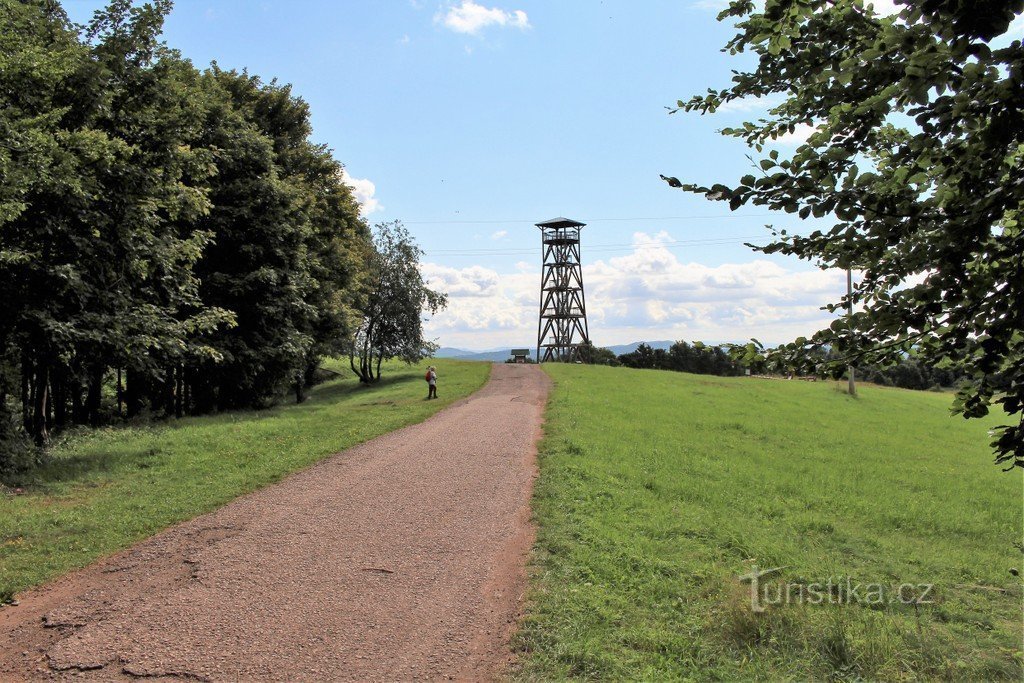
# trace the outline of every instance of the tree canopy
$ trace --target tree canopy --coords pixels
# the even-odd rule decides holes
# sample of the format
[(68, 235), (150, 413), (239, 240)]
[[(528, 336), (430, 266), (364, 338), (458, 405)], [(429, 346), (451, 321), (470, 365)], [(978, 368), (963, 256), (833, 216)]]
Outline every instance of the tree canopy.
[[(18, 439), (25, 433), (45, 447), (54, 428), (148, 415), (162, 416), (268, 405), (293, 389), (300, 401), (324, 355), (346, 353), (372, 300), (364, 285), (392, 265), (390, 253), (379, 253), (339, 163), (326, 146), (313, 142), (309, 106), (286, 85), (215, 65), (200, 71), (159, 38), (171, 1), (113, 0), (85, 26), (73, 25), (56, 0), (0, 0), (0, 292), (0, 475), (34, 455)], [(440, 294), (393, 288), (385, 311), (376, 313), (378, 329), (393, 332), (377, 354), (409, 356), (405, 343), (419, 338), (421, 306), (438, 304)], [(417, 258), (400, 262), (401, 283), (413, 283)]]
[[(796, 364), (810, 347), (832, 349), (825, 362), (835, 369), (847, 364), (893, 362), (911, 351), (930, 366), (956, 366), (969, 372), (970, 381), (959, 391), (953, 408), (967, 418), (985, 416), (993, 403), (1011, 419), (996, 430), (993, 444), (998, 464), (1024, 466), (1024, 236), (1020, 225), (1024, 196), (1024, 47), (1006, 33), (1024, 1), (929, 0), (899, 5), (897, 15), (881, 16), (863, 0), (766, 0), (759, 11), (750, 0), (735, 0), (718, 18), (736, 22), (737, 33), (724, 48), (731, 54), (753, 53), (752, 67), (734, 72), (731, 86), (679, 102), (676, 110), (709, 114), (726, 103), (743, 98), (765, 98), (768, 116), (721, 132), (745, 141), (759, 156), (754, 171), (732, 184), (701, 185), (665, 178), (672, 185), (728, 204), (734, 210), (751, 203), (800, 217), (827, 220), (832, 226), (803, 233), (773, 229), (774, 241), (758, 250), (798, 256), (826, 268), (855, 269), (863, 274), (849, 301), (844, 296), (827, 308), (841, 312), (849, 302), (860, 309), (837, 319), (830, 328), (768, 353), (771, 361)], [(772, 147), (780, 136), (808, 130), (808, 139), (789, 156)], [(755, 343), (745, 349), (748, 358), (764, 353)]]

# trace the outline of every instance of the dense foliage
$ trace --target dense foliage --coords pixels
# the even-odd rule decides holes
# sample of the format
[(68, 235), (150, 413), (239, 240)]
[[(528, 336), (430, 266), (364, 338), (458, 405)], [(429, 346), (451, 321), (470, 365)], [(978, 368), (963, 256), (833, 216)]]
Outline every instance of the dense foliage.
[(718, 346), (710, 346), (696, 341), (692, 346), (684, 341), (676, 341), (668, 350), (653, 348), (646, 344), (641, 344), (635, 351), (617, 356), (618, 364), (633, 368), (658, 369), (707, 375), (736, 376), (744, 374), (744, 368), (731, 358), (725, 350)]
[(725, 348), (697, 342), (690, 344), (684, 341), (677, 341), (667, 349), (653, 347), (646, 343), (641, 343), (634, 351), (617, 355), (610, 349), (595, 346), (587, 341), (580, 350), (580, 357), (583, 364), (622, 366), (638, 369), (656, 369), (707, 375), (736, 376), (744, 374), (744, 367), (738, 362), (732, 359)]
[[(613, 365), (619, 365), (616, 354), (610, 349), (596, 346), (589, 340), (585, 340), (581, 344), (578, 350), (578, 357), (579, 361), (585, 364)], [(535, 362), (527, 357), (527, 362)]]
[[(915, 390), (958, 389), (971, 380), (971, 373), (962, 368), (946, 365), (939, 367), (930, 365), (916, 353), (891, 357), (883, 364), (859, 362), (854, 370), (856, 381)], [(848, 366), (844, 364), (845, 356), (840, 352), (832, 349), (812, 348), (803, 348), (799, 354), (786, 350), (791, 345), (782, 345), (783, 352), (776, 352), (773, 348), (751, 356), (744, 347), (732, 347), (729, 354), (754, 374), (766, 374), (780, 376), (811, 376), (823, 379), (843, 379), (848, 377)]]
[[(751, 0), (734, 0), (719, 18), (737, 20), (738, 33), (725, 47), (731, 53), (753, 52), (753, 68), (735, 72), (731, 87), (679, 102), (679, 109), (709, 114), (732, 100), (762, 97), (773, 103), (768, 118), (722, 132), (745, 141), (760, 154), (780, 136), (803, 128), (812, 132), (789, 158), (772, 149), (759, 162), (757, 175), (745, 175), (738, 184), (704, 187), (665, 178), (671, 184), (738, 208), (749, 203), (807, 217), (833, 219), (833, 227), (798, 236), (781, 230), (763, 252), (795, 255), (829, 268), (852, 268), (864, 274), (851, 299), (861, 310), (837, 320), (830, 329), (773, 352), (795, 359), (809, 347), (836, 349), (842, 363), (884, 363), (912, 351), (932, 366), (955, 365), (969, 369), (972, 381), (959, 392), (954, 408), (966, 417), (984, 416), (993, 402), (1013, 420), (995, 430), (996, 462), (1024, 467), (1024, 235), (1019, 221), (1024, 198), (1024, 46), (1007, 33), (1011, 22), (1024, 8), (1024, 0), (997, 1), (931, 0), (901, 4), (897, 15), (880, 17), (865, 0), (766, 0), (759, 11)], [(747, 351), (752, 358), (762, 352), (754, 344)]]
[(930, 366), (914, 357), (908, 357), (884, 366), (865, 364), (858, 366), (855, 371), (857, 380), (885, 386), (892, 386), (905, 389), (920, 390), (947, 389), (957, 388), (962, 384), (969, 381), (969, 374), (954, 368), (938, 368)]
[[(130, 0), (114, 0), (85, 27), (73, 25), (55, 0), (0, 0), (0, 291), (0, 472), (29, 464), (37, 455), (23, 444), (25, 434), (44, 447), (53, 429), (145, 415), (173, 415), (269, 405), (290, 390), (301, 400), (322, 356), (346, 353), (362, 319), (363, 283), (380, 270), (371, 234), (330, 150), (311, 141), (310, 109), (285, 86), (214, 66), (202, 72), (159, 40), (169, 0), (136, 5)], [(399, 302), (395, 297), (385, 316), (403, 304), (401, 325), (414, 309), (418, 324), (421, 300)], [(377, 356), (405, 355), (392, 343)]]

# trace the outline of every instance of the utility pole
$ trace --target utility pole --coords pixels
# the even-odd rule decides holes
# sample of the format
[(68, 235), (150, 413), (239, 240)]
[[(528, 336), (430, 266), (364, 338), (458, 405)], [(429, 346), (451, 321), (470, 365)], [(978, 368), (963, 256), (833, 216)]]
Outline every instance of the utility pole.
[[(848, 268), (847, 271), (847, 308), (848, 316), (852, 316), (853, 312), (852, 291), (852, 269)], [(848, 374), (848, 393), (852, 396), (856, 396), (855, 376), (854, 366), (849, 363), (847, 368)]]

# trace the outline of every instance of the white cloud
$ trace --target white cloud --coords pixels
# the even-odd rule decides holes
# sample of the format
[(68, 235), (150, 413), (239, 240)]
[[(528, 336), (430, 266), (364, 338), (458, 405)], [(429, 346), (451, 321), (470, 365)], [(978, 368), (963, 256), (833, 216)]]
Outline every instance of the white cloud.
[(424, 263), (422, 267), (426, 280), (431, 287), (446, 292), (449, 296), (448, 308), (429, 319), (426, 328), (428, 337), (439, 337), (444, 345), (466, 342), (476, 349), (503, 342), (507, 339), (518, 339), (518, 343), (529, 341), (529, 335), (523, 332), (529, 325), (529, 313), (532, 309), (521, 295), (528, 291), (528, 281), (536, 285), (539, 280), (535, 275), (513, 274), (500, 274), (495, 270), (477, 266), (459, 269), (432, 263)]
[(1006, 37), (1015, 38), (1019, 38), (1024, 37), (1024, 14), (1020, 14), (1015, 17), (1010, 24), (1005, 35)]
[[(716, 15), (729, 7), (731, 0), (696, 0), (689, 5), (695, 9), (714, 12)], [(764, 0), (754, 0), (754, 5), (755, 11), (761, 12), (764, 8)]]
[(716, 113), (719, 112), (727, 113), (732, 112), (764, 112), (782, 103), (785, 99), (780, 95), (771, 95), (773, 96), (750, 97), (744, 97), (735, 99), (724, 103), (716, 109)]
[(731, 0), (697, 0), (691, 4), (691, 7), (698, 9), (712, 11), (716, 13), (721, 12), (729, 6)]
[(458, 269), (431, 263), (424, 263), (422, 271), (425, 278), (431, 287), (445, 292), (454, 297), (473, 297), (490, 296), (497, 293), (497, 288), (500, 278), (496, 271), (478, 266), (473, 266), (468, 268)]
[[(820, 307), (839, 298), (845, 291), (844, 272), (791, 268), (763, 257), (715, 266), (682, 261), (666, 242), (674, 239), (664, 231), (657, 234), (635, 233), (630, 253), (585, 263), (583, 270), (591, 336), (597, 344), (607, 345), (640, 340), (671, 339), (719, 341), (744, 341), (754, 336), (767, 342), (787, 341), (827, 326), (832, 317)], [(453, 268), (432, 263), (423, 264), (425, 272), (433, 287), (449, 292), (449, 307), (427, 322), (428, 336), (439, 338), (444, 345), (475, 349), (534, 343), (536, 333), (540, 275), (539, 265), (522, 261), (510, 273), (482, 267)]]
[(781, 135), (773, 141), (768, 139), (768, 144), (776, 144), (784, 146), (798, 146), (804, 144), (817, 129), (813, 126), (808, 124), (798, 124), (792, 132)]
[(866, 5), (873, 5), (874, 10), (877, 14), (885, 16), (896, 14), (901, 11), (902, 8), (895, 3), (894, 0), (867, 0)]
[(492, 233), (491, 238), (493, 240), (500, 240), (504, 238), (508, 235), (508, 230), (500, 230)]
[(374, 183), (371, 180), (352, 177), (346, 170), (342, 170), (342, 180), (344, 184), (350, 187), (353, 191), (355, 198), (362, 208), (362, 214), (367, 215), (383, 209), (384, 208), (375, 196), (376, 188)]
[(484, 29), (491, 26), (511, 28), (517, 28), (523, 30), (530, 28), (530, 24), (526, 12), (519, 10), (507, 11), (496, 7), (490, 8), (478, 4), (470, 0), (461, 0), (460, 4), (450, 6), (445, 10), (439, 11), (435, 18), (436, 22), (455, 32), (464, 34), (477, 35)]

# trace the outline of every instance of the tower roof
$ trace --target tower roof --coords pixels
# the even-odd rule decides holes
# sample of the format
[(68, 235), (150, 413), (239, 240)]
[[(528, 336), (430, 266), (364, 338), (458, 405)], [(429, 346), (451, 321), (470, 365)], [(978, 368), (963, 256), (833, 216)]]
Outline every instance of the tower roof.
[(586, 226), (584, 223), (563, 217), (558, 217), (534, 224), (540, 228), (557, 228), (580, 227)]

